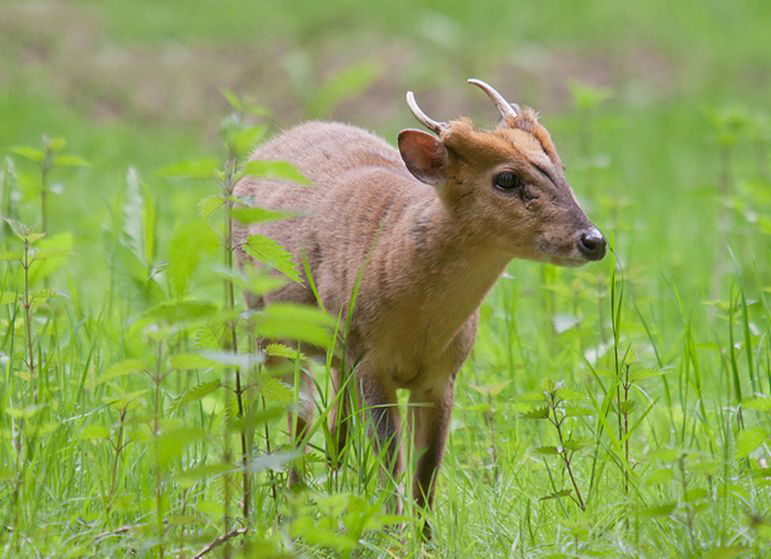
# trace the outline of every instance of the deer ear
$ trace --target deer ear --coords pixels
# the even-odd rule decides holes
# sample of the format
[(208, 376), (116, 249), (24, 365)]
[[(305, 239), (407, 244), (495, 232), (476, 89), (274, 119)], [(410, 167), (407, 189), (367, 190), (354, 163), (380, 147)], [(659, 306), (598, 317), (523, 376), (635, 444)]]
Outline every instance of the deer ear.
[(398, 145), (401, 156), (408, 170), (419, 180), (430, 185), (438, 185), (445, 181), (442, 172), (442, 168), (448, 161), (448, 152), (443, 143), (435, 136), (420, 130), (408, 129), (400, 132), (398, 138)]

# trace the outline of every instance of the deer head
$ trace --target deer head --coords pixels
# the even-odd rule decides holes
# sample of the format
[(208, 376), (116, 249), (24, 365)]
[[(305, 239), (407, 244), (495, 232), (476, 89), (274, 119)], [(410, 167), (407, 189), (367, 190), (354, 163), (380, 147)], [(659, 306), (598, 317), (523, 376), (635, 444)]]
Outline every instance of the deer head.
[(581, 209), (573, 191), (566, 179), (561, 161), (546, 129), (538, 123), (536, 114), (532, 109), (511, 104), (491, 86), (479, 80), (471, 79), (467, 82), (479, 87), (486, 93), (500, 113), (500, 121), (494, 130), (477, 130), (469, 119), (463, 117), (447, 122), (438, 122), (427, 116), (417, 104), (411, 91), (407, 93), (407, 103), (417, 120), (435, 134), (413, 129), (403, 130), (398, 137), (399, 150), (407, 169), (419, 180), (434, 187), (443, 204), (467, 234), (513, 257), (550, 261), (556, 264), (574, 266), (603, 258), (606, 248), (606, 240)]

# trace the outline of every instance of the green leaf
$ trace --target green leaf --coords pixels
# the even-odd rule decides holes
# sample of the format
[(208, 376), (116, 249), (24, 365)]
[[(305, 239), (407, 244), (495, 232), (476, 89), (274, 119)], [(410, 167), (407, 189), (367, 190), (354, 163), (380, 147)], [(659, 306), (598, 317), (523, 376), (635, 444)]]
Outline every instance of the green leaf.
[(63, 154), (54, 156), (52, 160), (53, 164), (57, 166), (80, 167), (90, 167), (91, 163), (79, 156), (71, 154)]
[(183, 354), (176, 354), (171, 356), (171, 364), (172, 368), (183, 370), (202, 369), (220, 367), (220, 364), (199, 354), (193, 354), (185, 353)]
[(242, 102), (240, 98), (233, 92), (230, 90), (224, 89), (220, 91), (223, 96), (226, 100), (231, 109), (235, 111), (242, 111)]
[(297, 264), (295, 263), (293, 255), (274, 240), (264, 235), (258, 234), (254, 234), (249, 236), (247, 241), (244, 246), (244, 249), (247, 254), (256, 260), (272, 267), (290, 279), (298, 283), (302, 283)]
[(643, 370), (637, 370), (630, 373), (629, 377), (631, 382), (638, 382), (646, 379), (664, 375), (667, 371), (655, 369), (645, 369)]
[(286, 385), (275, 378), (269, 377), (260, 383), (259, 388), (261, 395), (265, 397), (266, 401), (284, 404), (288, 404), (292, 402), (293, 396), (291, 388)]
[(469, 384), (470, 387), (481, 394), (491, 397), (496, 397), (507, 386), (511, 383), (511, 379), (500, 382), (482, 386), (478, 386), (471, 384)]
[(198, 220), (178, 226), (175, 230), (169, 244), (168, 268), (167, 270), (173, 293), (177, 298), (181, 298), (185, 295), (188, 283), (203, 253), (212, 252), (219, 247), (219, 240), (207, 222), (202, 220)]
[(676, 502), (669, 502), (658, 505), (640, 508), (638, 512), (641, 516), (648, 517), (662, 516), (666, 516), (670, 514), (675, 510), (676, 506)]
[(0, 292), (0, 305), (10, 304), (14, 303), (22, 297), (16, 293), (7, 291), (5, 292)]
[(548, 406), (543, 407), (537, 408), (522, 414), (521, 417), (525, 419), (548, 419), (550, 411)]
[(46, 302), (51, 298), (59, 295), (59, 293), (49, 289), (40, 289), (30, 292), (30, 304), (33, 305), (38, 306)]
[(563, 401), (568, 401), (581, 400), (583, 397), (583, 393), (577, 391), (567, 387), (560, 387), (556, 389), (556, 393), (558, 398)]
[(294, 214), (287, 212), (276, 211), (255, 207), (239, 207), (232, 209), (232, 215), (235, 221), (245, 225), (260, 222), (282, 220), (292, 217)]
[(675, 462), (679, 460), (681, 454), (681, 450), (669, 448), (660, 448), (646, 455), (646, 459), (650, 461), (656, 460), (660, 460), (666, 463), (671, 463)]
[(719, 547), (706, 552), (705, 559), (732, 559), (740, 556), (752, 550), (751, 548), (739, 545), (732, 545), (734, 546)]
[(544, 395), (542, 391), (531, 391), (520, 394), (516, 399), (521, 402), (544, 402)]
[(660, 483), (665, 483), (671, 481), (674, 477), (673, 471), (670, 469), (665, 469), (663, 468), (655, 470), (648, 474), (645, 478), (645, 483), (648, 485), (654, 485)]
[(138, 359), (126, 359), (113, 364), (105, 370), (103, 374), (98, 377), (89, 384), (94, 385), (100, 384), (126, 375), (134, 372), (141, 371), (145, 369), (143, 362)]
[[(247, 413), (244, 419), (244, 425), (252, 429), (253, 429), (257, 426), (267, 423), (271, 423), (283, 417), (286, 412), (286, 407), (282, 405), (283, 406), (275, 406), (257, 410)], [(291, 402), (291, 391), (287, 390), (289, 393), (289, 399)], [(265, 395), (264, 391), (261, 392)]]
[(31, 232), (29, 228), (25, 224), (18, 220), (12, 218), (6, 217), (1, 218), (6, 222), (13, 232), (18, 238), (23, 240), (24, 238), (29, 236)]
[(110, 434), (110, 430), (106, 426), (98, 424), (90, 424), (79, 431), (78, 438), (82, 440), (102, 440), (108, 438)]
[(284, 344), (276, 343), (267, 344), (266, 351), (267, 355), (274, 357), (281, 357), (293, 360), (303, 358), (303, 353)]
[(333, 322), (329, 316), (319, 308), (288, 303), (276, 303), (268, 306), (254, 316), (255, 334), (262, 337), (274, 339), (295, 340), (308, 343), (320, 347), (326, 347), (331, 339), (331, 329)]
[(251, 176), (259, 178), (284, 179), (303, 185), (309, 185), (310, 181), (293, 164), (283, 161), (274, 161), (252, 160), (245, 164), (242, 169), (240, 175), (243, 176)]
[(10, 481), (15, 477), (13, 470), (2, 466), (0, 466), (0, 483)]
[(565, 410), (565, 414), (570, 417), (585, 416), (590, 416), (595, 414), (594, 410), (590, 408), (585, 406), (572, 405), (570, 406), (566, 406)]
[(9, 149), (9, 152), (35, 162), (42, 162), (45, 157), (44, 151), (30, 146), (16, 146)]
[(216, 463), (214, 464), (208, 464), (195, 467), (185, 470), (177, 474), (176, 479), (182, 488), (189, 488), (201, 479), (213, 479), (225, 473), (234, 471), (234, 466), (222, 463)]
[(258, 296), (274, 291), (285, 284), (286, 280), (274, 274), (271, 274), (264, 270), (260, 270), (250, 266), (243, 270), (219, 268), (215, 269), (218, 275), (229, 280), (237, 287), (253, 295)]
[(156, 231), (157, 223), (156, 198), (153, 192), (148, 188), (146, 184), (142, 184), (143, 198), (144, 202), (141, 213), (141, 227), (142, 235), (141, 254), (143, 255), (145, 263), (150, 264), (154, 263), (156, 252)]
[(771, 467), (763, 467), (751, 470), (751, 475), (755, 478), (760, 479), (767, 478), (771, 478)]
[(621, 403), (619, 407), (621, 413), (629, 413), (635, 408), (636, 404), (637, 403), (633, 400), (627, 400), (622, 402)]
[(564, 449), (570, 452), (575, 452), (591, 446), (591, 442), (586, 439), (582, 439), (578, 438), (576, 439), (569, 439), (564, 441), (563, 445)]
[(716, 475), (719, 471), (722, 465), (721, 461), (713, 460), (705, 460), (697, 462), (689, 463), (688, 471), (695, 474), (712, 475)]
[(560, 497), (569, 497), (572, 493), (572, 491), (568, 489), (563, 489), (565, 490), (560, 490), (546, 495), (540, 498), (541, 501), (553, 499)]
[(23, 254), (21, 252), (9, 251), (0, 251), (0, 261), (22, 260)]
[(687, 502), (691, 502), (699, 501), (705, 499), (708, 495), (708, 491), (703, 488), (694, 488), (687, 491), (684, 497)]
[(73, 250), (74, 239), (72, 233), (66, 232), (42, 239), (38, 244), (38, 249), (35, 255), (35, 260), (30, 267), (30, 281), (37, 282), (49, 277), (59, 269), (66, 265)]
[(43, 410), (47, 406), (43, 405), (31, 405), (21, 408), (12, 407), (10, 406), (5, 408), (4, 412), (13, 417), (19, 419), (29, 419), (33, 417)]
[(142, 248), (142, 214), (144, 210), (144, 200), (139, 173), (135, 167), (129, 166), (126, 174), (124, 186), (124, 199), (122, 208), (123, 220), (123, 231), (127, 239), (127, 243), (131, 248), (135, 254), (141, 258), (143, 253)]
[(768, 440), (768, 433), (765, 428), (758, 426), (741, 431), (736, 439), (736, 453), (738, 457), (742, 458), (746, 456)]
[(223, 206), (224, 200), (222, 196), (218, 195), (209, 195), (200, 200), (197, 206), (199, 215), (205, 219), (207, 219), (218, 209)]
[(239, 128), (231, 133), (229, 139), (229, 143), (233, 151), (239, 158), (249, 154), (265, 135), (267, 131), (267, 126), (249, 126)]
[(194, 442), (202, 439), (206, 437), (206, 430), (195, 428), (182, 428), (159, 435), (155, 440), (155, 446), (157, 454), (157, 459), (160, 466), (165, 467), (184, 450), (185, 447)]
[(66, 148), (68, 144), (66, 138), (62, 137), (54, 137), (50, 138), (44, 135), (43, 140), (44, 145), (52, 152), (60, 151)]
[(771, 398), (763, 396), (764, 397), (759, 397), (748, 399), (743, 400), (741, 404), (742, 408), (767, 413), (771, 412)]
[(534, 452), (539, 455), (555, 455), (559, 454), (558, 450), (556, 446), (542, 446), (534, 449)]
[(182, 161), (171, 164), (157, 171), (156, 174), (163, 177), (176, 178), (183, 178), (204, 179), (215, 178), (219, 169), (217, 160), (213, 158), (201, 158), (201, 159)]
[(335, 530), (328, 528), (328, 524), (319, 522), (315, 519), (309, 516), (303, 515), (295, 519), (290, 526), (289, 532), (292, 537), (300, 538), (309, 544), (323, 547), (332, 548), (338, 551), (351, 551), (357, 547), (357, 541), (352, 537), (339, 533)]
[(164, 302), (159, 304), (145, 312), (139, 319), (152, 322), (155, 321), (171, 325), (181, 323), (205, 319), (210, 316), (216, 311), (216, 307), (212, 304), (193, 301), (178, 301), (174, 302)]
[(216, 380), (210, 382), (201, 384), (188, 391), (180, 400), (178, 404), (180, 407), (190, 402), (198, 400), (214, 392), (221, 387), (221, 380)]

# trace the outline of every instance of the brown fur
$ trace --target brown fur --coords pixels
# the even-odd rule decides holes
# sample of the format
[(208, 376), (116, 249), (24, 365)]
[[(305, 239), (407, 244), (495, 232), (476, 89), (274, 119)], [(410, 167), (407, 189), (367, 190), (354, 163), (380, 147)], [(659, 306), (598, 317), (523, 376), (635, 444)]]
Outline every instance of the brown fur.
[[(235, 194), (248, 204), (298, 213), (293, 219), (234, 229), (237, 243), (255, 231), (270, 236), (293, 253), (299, 262), (307, 258), (323, 306), (333, 313), (346, 310), (359, 272), (363, 273), (345, 352), (349, 363), (358, 363), (355, 380), (365, 404), (373, 410), (376, 440), (387, 445), (395, 474), (402, 469), (396, 389), (411, 390), (412, 416), (419, 456), (413, 493), (419, 504), (432, 504), (435, 477), (442, 460), (453, 401), (454, 378), (474, 344), (480, 302), (512, 258), (528, 258), (577, 265), (586, 261), (575, 248), (577, 235), (592, 226), (576, 202), (548, 133), (537, 121), (534, 112), (528, 109), (491, 131), (478, 131), (466, 117), (450, 122), (437, 138), (420, 131), (404, 131), (400, 136), (401, 153), (376, 136), (350, 125), (310, 121), (284, 132), (253, 152), (254, 159), (291, 161), (313, 182), (310, 188), (282, 180), (245, 178), (237, 185)], [(309, 285), (289, 284), (259, 301), (250, 301), (256, 307), (275, 300), (315, 304)], [(522, 177), (533, 200), (493, 188), (493, 177), (504, 168)], [(244, 265), (249, 258), (240, 252)]]

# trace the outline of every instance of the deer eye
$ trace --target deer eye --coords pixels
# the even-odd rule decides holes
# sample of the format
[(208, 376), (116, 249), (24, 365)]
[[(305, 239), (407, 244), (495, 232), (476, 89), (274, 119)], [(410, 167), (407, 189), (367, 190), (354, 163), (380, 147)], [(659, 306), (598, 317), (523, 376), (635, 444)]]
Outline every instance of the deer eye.
[(504, 191), (510, 191), (522, 186), (522, 180), (514, 173), (510, 171), (504, 171), (497, 174), (494, 178), (494, 186), (498, 189)]

